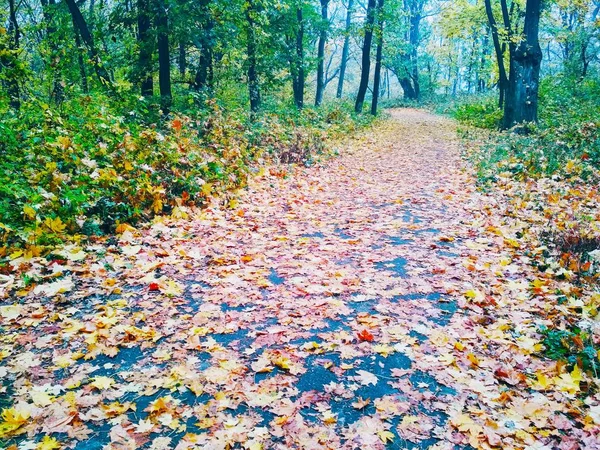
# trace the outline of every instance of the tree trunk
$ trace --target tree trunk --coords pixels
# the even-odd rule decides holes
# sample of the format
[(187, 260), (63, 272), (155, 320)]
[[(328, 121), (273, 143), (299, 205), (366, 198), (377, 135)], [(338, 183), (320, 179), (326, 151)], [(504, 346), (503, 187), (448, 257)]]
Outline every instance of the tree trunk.
[(328, 8), (329, 0), (320, 0), (321, 8), (321, 16), (322, 22), (318, 45), (318, 53), (317, 57), (318, 61), (317, 74), (317, 81), (315, 102), (315, 106), (320, 106), (322, 102), (325, 87), (324, 76), (324, 56), (327, 37), (327, 29), (329, 25), (328, 18)]
[(165, 114), (169, 112), (172, 102), (170, 63), (169, 32), (169, 27), (167, 11), (165, 7), (164, 0), (157, 0), (157, 15), (156, 19), (158, 52), (159, 72), (159, 88), (161, 100), (161, 106)]
[(89, 90), (86, 70), (85, 63), (82, 53), (82, 45), (80, 36), (77, 28), (74, 22), (73, 25), (73, 29), (77, 51), (77, 57), (81, 80), (81, 84), (82, 90), (85, 94), (89, 93)]
[(416, 100), (420, 99), (420, 86), (418, 62), (418, 47), (420, 43), (420, 22), (422, 18), (422, 0), (412, 0), (408, 2), (410, 14), (409, 17), (409, 41), (411, 50), (410, 53), (410, 67), (411, 65), (410, 75)]
[(403, 90), (404, 94), (404, 99), (407, 100), (416, 100), (417, 96), (415, 91), (412, 85), (410, 78), (406, 77), (399, 77), (399, 79), (398, 80)]
[(154, 89), (152, 69), (152, 56), (154, 48), (154, 43), (151, 38), (150, 29), (150, 17), (149, 12), (150, 6), (148, 0), (137, 0), (138, 47), (139, 45), (138, 65), (138, 81), (140, 84), (140, 92), (143, 97), (152, 97), (154, 93)]
[(302, 8), (298, 7), (296, 10), (297, 22), (298, 27), (296, 35), (296, 59), (295, 63), (296, 75), (296, 79), (293, 84), (294, 92), (294, 100), (298, 109), (302, 109), (304, 104), (305, 75), (304, 62), (304, 49), (303, 45), (304, 35), (304, 25)]
[[(0, 67), (5, 67), (10, 70), (15, 69), (17, 60), (17, 52), (19, 48), (20, 40), (20, 31), (17, 20), (15, 0), (9, 0), (9, 26), (8, 31), (10, 38), (8, 46), (9, 53), (4, 51), (0, 52)], [(10, 73), (3, 83), (5, 84), (9, 98), (9, 103), (12, 108), (18, 111), (21, 107), (20, 90), (19, 82), (16, 76)]]
[[(506, 129), (527, 123), (537, 122), (538, 96), (540, 70), (542, 58), (542, 53), (539, 43), (539, 24), (542, 0), (527, 0), (523, 34), (523, 39), (516, 48), (511, 59), (511, 71), (505, 104), (503, 126)], [(528, 131), (524, 126), (523, 131)]]
[(253, 15), (256, 13), (253, 1), (249, 0), (246, 7), (247, 33), (247, 46), (248, 68), (247, 77), (248, 75), (248, 83), (250, 106), (252, 113), (258, 112), (261, 103), (259, 81), (258, 77), (256, 51), (255, 23)]
[(352, 23), (352, 18), (353, 6), (354, 0), (348, 0), (348, 6), (346, 18), (345, 34), (340, 67), (336, 98), (341, 98), (343, 93), (343, 87), (344, 83), (347, 64), (349, 54), (350, 36), (350, 30)]
[(363, 45), (362, 56), (361, 79), (355, 105), (355, 112), (359, 114), (362, 110), (368, 86), (370, 73), (370, 64), (373, 28), (375, 18), (376, 0), (368, 0), (367, 15), (365, 22), (365, 33)]
[[(199, 48), (200, 52), (198, 68), (195, 75), (194, 88), (199, 91), (208, 88), (212, 87), (213, 71), (213, 61), (214, 57), (213, 46), (213, 32), (214, 24), (209, 7), (210, 0), (202, 0), (199, 2), (202, 13), (202, 24), (200, 30), (200, 38), (195, 40), (195, 44)], [(248, 8), (252, 10), (253, 6)]]
[(50, 52), (49, 64), (53, 79), (53, 85), (50, 97), (58, 104), (62, 102), (64, 98), (64, 89), (60, 67), (60, 57), (55, 34), (56, 32), (56, 27), (53, 18), (54, 10), (56, 5), (55, 0), (41, 0), (42, 8), (46, 31), (46, 36)]
[(69, 9), (74, 24), (87, 48), (90, 59), (92, 62), (97, 76), (102, 85), (106, 85), (112, 88), (112, 83), (108, 73), (103, 65), (95, 46), (93, 38), (89, 30), (87, 23), (75, 1), (76, 0), (65, 0)]
[(498, 83), (499, 93), (499, 101), (498, 103), (501, 109), (504, 105), (505, 92), (508, 84), (508, 80), (504, 63), (504, 53), (500, 41), (498, 30), (498, 26), (494, 16), (491, 4), (491, 0), (485, 0), (485, 7), (488, 20), (491, 29), (494, 48), (499, 71), (499, 79)]
[(372, 98), (371, 115), (377, 115), (378, 101), (380, 93), (381, 70), (382, 60), (384, 15), (384, 0), (378, 0), (378, 4), (377, 8), (378, 12), (378, 33), (377, 38), (376, 63), (374, 77), (373, 94)]
[(182, 39), (179, 43), (179, 50), (178, 61), (179, 71), (181, 79), (185, 79), (186, 72), (187, 68), (186, 47), (185, 41)]

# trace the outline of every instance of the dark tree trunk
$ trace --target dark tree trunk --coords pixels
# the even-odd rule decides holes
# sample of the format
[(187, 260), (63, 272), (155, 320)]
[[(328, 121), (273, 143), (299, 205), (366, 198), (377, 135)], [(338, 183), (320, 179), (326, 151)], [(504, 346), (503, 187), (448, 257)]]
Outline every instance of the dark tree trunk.
[(506, 129), (526, 123), (537, 122), (538, 96), (540, 70), (542, 58), (542, 53), (539, 43), (539, 24), (542, 0), (527, 0), (523, 34), (523, 39), (516, 48), (511, 59), (511, 71), (505, 104), (503, 126)]
[(137, 0), (138, 43), (139, 47), (138, 64), (138, 81), (140, 84), (140, 92), (143, 97), (151, 97), (154, 93), (152, 62), (152, 56), (154, 49), (154, 43), (151, 38), (150, 27), (151, 25), (149, 11), (150, 7), (149, 0)]
[(178, 61), (179, 71), (181, 79), (185, 79), (186, 72), (187, 68), (186, 47), (185, 41), (181, 40), (180, 39), (179, 46), (179, 50)]
[(492, 34), (492, 38), (496, 56), (499, 72), (499, 79), (498, 83), (499, 93), (499, 107), (502, 108), (504, 104), (505, 92), (508, 85), (508, 80), (504, 63), (504, 53), (500, 41), (498, 29), (498, 25), (493, 14), (491, 3), (491, 0), (485, 0), (485, 7), (488, 20)]
[(377, 38), (376, 63), (374, 77), (373, 93), (371, 111), (371, 115), (377, 115), (378, 101), (380, 93), (381, 70), (382, 60), (383, 38), (384, 14), (383, 16), (384, 0), (378, 0), (378, 4), (377, 8), (378, 12), (378, 33)]
[[(14, 69), (16, 65), (17, 52), (20, 44), (20, 31), (17, 20), (15, 0), (9, 0), (9, 27), (8, 32), (10, 37), (9, 46), (10, 52), (2, 52), (0, 58), (0, 68), (4, 67), (10, 70)], [(4, 81), (5, 86), (9, 97), (9, 103), (11, 107), (16, 110), (19, 110), (21, 106), (20, 89), (19, 82), (17, 78), (14, 74), (10, 74)]]
[(336, 97), (341, 99), (343, 92), (343, 87), (344, 83), (347, 64), (349, 54), (350, 36), (350, 30), (352, 23), (352, 18), (353, 6), (354, 0), (348, 0), (348, 7), (347, 11), (344, 41), (341, 60), (339, 73), (339, 77)]
[(411, 65), (410, 75), (416, 100), (420, 99), (420, 86), (418, 60), (418, 49), (420, 42), (420, 24), (422, 17), (422, 0), (410, 0), (408, 3), (410, 12), (409, 19), (409, 39), (411, 51), (410, 52), (410, 67)]
[(159, 88), (161, 100), (161, 106), (166, 114), (169, 112), (172, 102), (170, 63), (169, 27), (167, 11), (165, 7), (164, 0), (157, 0), (157, 17), (156, 21), (159, 71)]
[(64, 98), (64, 90), (63, 81), (61, 76), (60, 63), (60, 57), (55, 34), (56, 32), (56, 27), (53, 20), (54, 10), (56, 5), (55, 0), (41, 0), (43, 14), (46, 30), (46, 35), (50, 52), (49, 64), (53, 79), (53, 85), (52, 92), (50, 97), (57, 103), (61, 103)]
[(89, 91), (87, 76), (87, 72), (86, 70), (85, 63), (82, 52), (82, 45), (80, 36), (77, 27), (73, 22), (74, 27), (74, 31), (75, 41), (77, 49), (77, 53), (78, 63), (80, 74), (82, 91), (87, 94)]
[(320, 0), (321, 8), (322, 27), (320, 32), (318, 46), (318, 53), (317, 57), (318, 61), (317, 74), (317, 81), (315, 102), (315, 106), (320, 106), (322, 102), (325, 86), (324, 71), (325, 48), (327, 37), (327, 30), (329, 25), (328, 18), (328, 8), (329, 0)]
[(295, 78), (295, 82), (293, 82), (294, 100), (297, 108), (302, 109), (304, 105), (305, 76), (304, 59), (304, 29), (303, 12), (301, 7), (296, 8), (297, 24), (298, 27), (296, 35), (296, 54), (295, 69), (296, 73)]
[(355, 104), (355, 112), (358, 113), (362, 112), (365, 97), (368, 87), (370, 72), (371, 47), (372, 43), (373, 29), (375, 18), (376, 0), (368, 0), (367, 15), (365, 23), (365, 33), (363, 45), (362, 56), (361, 78), (358, 92)]
[[(214, 51), (213, 50), (213, 34), (214, 22), (209, 8), (210, 0), (202, 0), (199, 2), (202, 12), (202, 25), (200, 31), (200, 37), (195, 42), (200, 51), (199, 62), (195, 77), (194, 88), (199, 91), (208, 88), (212, 87)], [(248, 6), (251, 10), (254, 6)]]
[(253, 0), (248, 0), (246, 9), (247, 31), (247, 46), (248, 68), (247, 77), (248, 75), (248, 84), (250, 104), (250, 108), (253, 113), (258, 112), (261, 102), (260, 91), (257, 67), (256, 42), (254, 13), (257, 13), (255, 12)]
[(399, 78), (399, 82), (403, 90), (404, 94), (404, 99), (407, 100), (416, 100), (417, 96), (411, 82), (411, 79), (407, 77), (401, 77), (403, 78)]
[(112, 88), (112, 83), (108, 73), (102, 63), (101, 59), (95, 46), (93, 38), (89, 30), (87, 23), (75, 1), (76, 0), (65, 0), (69, 9), (74, 25), (78, 31), (84, 43), (87, 48), (90, 59), (91, 60), (98, 78), (101, 83)]

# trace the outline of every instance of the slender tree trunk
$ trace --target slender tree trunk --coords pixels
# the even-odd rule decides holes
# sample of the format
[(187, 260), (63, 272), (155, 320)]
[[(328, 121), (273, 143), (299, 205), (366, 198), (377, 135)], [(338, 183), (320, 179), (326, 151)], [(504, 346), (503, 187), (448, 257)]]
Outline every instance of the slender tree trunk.
[(491, 0), (485, 0), (485, 7), (488, 20), (491, 29), (494, 48), (499, 71), (499, 79), (498, 83), (499, 93), (499, 106), (501, 109), (504, 105), (505, 92), (508, 84), (508, 80), (504, 63), (504, 53), (500, 41), (498, 29), (498, 25), (493, 14), (491, 3)]
[(99, 80), (103, 84), (112, 88), (112, 83), (109, 75), (102, 63), (101, 59), (95, 46), (93, 38), (89, 30), (87, 23), (75, 1), (76, 0), (65, 0), (69, 9), (74, 24), (87, 48), (90, 59), (93, 63), (94, 69)]
[(410, 75), (416, 100), (419, 100), (421, 94), (420, 89), (420, 85), (418, 61), (418, 49), (420, 42), (420, 22), (422, 18), (422, 5), (421, 0), (411, 0), (409, 3), (410, 8), (409, 25), (409, 39), (411, 51), (410, 52), (410, 64), (411, 68)]
[(161, 100), (161, 106), (164, 112), (168, 113), (172, 103), (170, 55), (169, 38), (169, 27), (167, 11), (163, 0), (157, 0), (157, 19), (156, 17), (157, 32), (158, 60), (159, 64), (159, 88)]
[(77, 28), (74, 22), (73, 24), (74, 25), (73, 29), (77, 51), (78, 64), (80, 73), (82, 91), (87, 94), (89, 90), (86, 70), (85, 63), (82, 52), (82, 45), (80, 36)]
[[(209, 8), (210, 0), (201, 0), (199, 3), (202, 13), (202, 24), (200, 30), (200, 36), (195, 42), (200, 51), (199, 62), (198, 68), (195, 75), (194, 88), (199, 91), (208, 88), (212, 87), (213, 71), (213, 61), (214, 57), (213, 46), (213, 35), (214, 22)], [(247, 14), (248, 8), (252, 9), (255, 6), (247, 7)]]
[(523, 39), (516, 48), (511, 63), (511, 72), (505, 105), (503, 125), (505, 129), (511, 128), (516, 125), (521, 125), (525, 123), (537, 122), (538, 96), (540, 70), (542, 58), (542, 53), (539, 43), (539, 23), (541, 11), (542, 0), (527, 0), (524, 24)]
[(298, 29), (296, 35), (296, 81), (294, 84), (294, 100), (298, 109), (302, 109), (304, 105), (305, 76), (304, 59), (304, 25), (302, 8), (298, 7), (296, 10), (297, 22)]
[(341, 60), (340, 67), (336, 98), (341, 98), (343, 93), (343, 87), (344, 83), (347, 64), (349, 54), (350, 36), (350, 30), (352, 23), (352, 18), (353, 6), (354, 0), (348, 0), (348, 7), (347, 11), (344, 41)]
[(154, 93), (154, 89), (152, 69), (152, 56), (154, 49), (154, 43), (151, 38), (150, 29), (149, 0), (137, 0), (138, 47), (139, 45), (138, 65), (138, 81), (140, 84), (140, 92), (143, 97), (152, 97)]
[(329, 25), (328, 18), (328, 8), (329, 0), (320, 0), (321, 10), (322, 27), (320, 32), (318, 46), (318, 53), (317, 57), (318, 61), (317, 74), (317, 81), (315, 102), (315, 106), (320, 106), (322, 102), (325, 87), (324, 76), (324, 70), (325, 48), (327, 37), (327, 29)]
[[(4, 67), (10, 70), (15, 68), (16, 65), (17, 53), (20, 43), (20, 30), (18, 24), (16, 13), (16, 7), (15, 0), (9, 0), (9, 27), (8, 32), (10, 37), (9, 46), (10, 53), (0, 52), (0, 67)], [(12, 108), (18, 111), (21, 106), (21, 99), (19, 81), (14, 75), (10, 74), (4, 81), (9, 98), (9, 103)]]
[(186, 72), (187, 68), (186, 47), (185, 41), (182, 39), (179, 43), (179, 50), (178, 61), (179, 71), (181, 79), (185, 79)]
[(384, 10), (384, 0), (378, 0), (377, 13), (378, 11), (378, 25), (376, 57), (376, 63), (374, 77), (373, 94), (372, 99), (371, 112), (372, 116), (377, 114), (378, 102), (380, 91), (382, 56), (383, 44)]
[(248, 84), (250, 103), (250, 108), (253, 114), (254, 113), (258, 112), (261, 102), (260, 91), (257, 67), (256, 47), (255, 26), (254, 15), (256, 12), (254, 8), (254, 1), (248, 0), (246, 8), (247, 32), (247, 46), (248, 68), (247, 77), (248, 75)]
[(365, 33), (362, 54), (362, 63), (360, 83), (355, 105), (355, 112), (359, 114), (362, 110), (368, 86), (370, 73), (371, 51), (373, 31), (373, 27), (375, 19), (376, 0), (368, 0), (367, 15), (365, 22)]
[(55, 33), (56, 33), (56, 27), (53, 19), (54, 9), (56, 5), (55, 0), (41, 0), (41, 2), (46, 30), (46, 36), (50, 52), (49, 64), (53, 79), (53, 85), (50, 97), (58, 104), (62, 102), (64, 98), (64, 90), (63, 81), (61, 76), (60, 63), (60, 56), (57, 45)]

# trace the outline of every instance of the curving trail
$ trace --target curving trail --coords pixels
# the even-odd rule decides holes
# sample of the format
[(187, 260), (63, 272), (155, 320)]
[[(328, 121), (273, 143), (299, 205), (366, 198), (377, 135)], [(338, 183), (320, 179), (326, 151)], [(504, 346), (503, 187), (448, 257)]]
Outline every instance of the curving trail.
[[(26, 419), (10, 442), (25, 445), (48, 434), (67, 448), (90, 449), (227, 449), (341, 449), (510, 447), (521, 448), (539, 441), (528, 427), (556, 428), (554, 420), (543, 412), (558, 401), (526, 389), (511, 393), (523, 379), (513, 369), (531, 357), (526, 341), (520, 349), (517, 337), (504, 334), (512, 320), (532, 321), (529, 311), (508, 312), (496, 323), (486, 315), (474, 286), (490, 282), (489, 266), (497, 252), (494, 239), (478, 236), (477, 229), (492, 219), (478, 212), (482, 200), (462, 162), (453, 123), (420, 110), (391, 110), (391, 118), (373, 132), (351, 142), (340, 157), (314, 168), (273, 169), (255, 179), (234, 209), (209, 208), (190, 220), (160, 220), (140, 232), (125, 232), (112, 246), (91, 248), (86, 263), (66, 262), (63, 271), (72, 273), (74, 286), (68, 294), (55, 293), (51, 300), (28, 296), (17, 317), (2, 316), (4, 358), (0, 367), (8, 391)], [(545, 435), (550, 449), (559, 436)]]

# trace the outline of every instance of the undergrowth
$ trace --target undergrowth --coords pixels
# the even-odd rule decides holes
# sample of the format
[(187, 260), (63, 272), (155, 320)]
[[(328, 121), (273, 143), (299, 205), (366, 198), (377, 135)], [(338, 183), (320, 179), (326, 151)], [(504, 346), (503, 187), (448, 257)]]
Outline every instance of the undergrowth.
[(528, 223), (527, 231), (521, 236), (533, 255), (531, 263), (538, 268), (541, 277), (550, 277), (569, 286), (564, 293), (557, 294), (547, 300), (555, 305), (547, 315), (553, 325), (539, 327), (545, 356), (572, 365), (576, 364), (597, 375), (600, 362), (600, 328), (598, 324), (600, 301), (600, 224), (598, 187), (600, 183), (600, 84), (595, 77), (581, 81), (557, 77), (543, 81), (540, 92), (539, 124), (527, 135), (497, 131), (502, 112), (495, 106), (495, 98), (480, 98), (443, 106), (445, 110), (460, 122), (460, 130), (467, 148), (467, 154), (476, 169), (479, 186), (484, 190), (494, 191), (506, 206), (507, 223)]
[(163, 119), (151, 104), (137, 97), (113, 99), (95, 94), (73, 98), (62, 103), (59, 108), (34, 100), (24, 103), (18, 115), (0, 104), (0, 258), (19, 248), (29, 249), (35, 254), (60, 243), (74, 235), (95, 236), (113, 232), (119, 224), (133, 224), (159, 214), (168, 214), (183, 206), (201, 205), (210, 198), (245, 186), (253, 168), (270, 161), (310, 163), (328, 150), (327, 138), (352, 133), (371, 120), (365, 116), (355, 116), (348, 105), (341, 103), (326, 105), (317, 110), (308, 108), (300, 112), (283, 106), (252, 117), (242, 110), (227, 111), (211, 99)]

